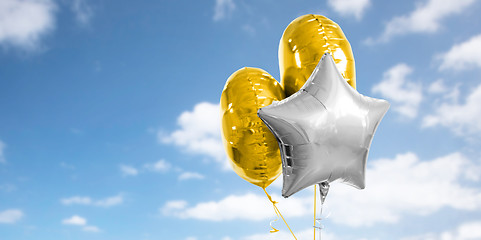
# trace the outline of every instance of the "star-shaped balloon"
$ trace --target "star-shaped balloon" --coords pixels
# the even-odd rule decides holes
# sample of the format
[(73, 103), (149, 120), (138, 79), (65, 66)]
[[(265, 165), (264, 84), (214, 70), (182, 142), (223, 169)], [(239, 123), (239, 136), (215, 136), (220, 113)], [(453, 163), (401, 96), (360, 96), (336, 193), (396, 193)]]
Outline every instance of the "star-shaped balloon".
[(282, 196), (287, 197), (313, 184), (322, 184), (327, 195), (326, 185), (333, 181), (338, 180), (363, 190), (365, 186), (365, 174), (366, 162), (371, 142), (377, 127), (390, 105), (387, 101), (373, 98), (362, 95), (349, 86), (338, 70), (331, 55), (326, 52), (306, 83), (298, 92), (283, 100), (262, 108), (258, 110), (258, 115), (276, 137), (280, 147), (283, 169), (283, 183)]

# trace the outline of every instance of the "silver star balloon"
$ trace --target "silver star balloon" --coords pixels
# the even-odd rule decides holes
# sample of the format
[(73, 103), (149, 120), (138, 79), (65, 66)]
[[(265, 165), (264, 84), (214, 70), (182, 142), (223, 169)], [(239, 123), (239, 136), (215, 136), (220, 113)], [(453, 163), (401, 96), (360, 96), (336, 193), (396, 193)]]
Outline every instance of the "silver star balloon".
[(283, 183), (282, 196), (287, 197), (313, 184), (319, 184), (323, 201), (329, 188), (329, 183), (338, 180), (363, 190), (365, 186), (365, 168), (370, 145), (374, 134), (379, 123), (389, 108), (389, 104), (386, 100), (377, 99), (361, 95), (344, 80), (337, 68), (331, 55), (326, 52), (306, 83), (299, 91), (287, 98), (258, 110), (258, 115), (276, 137), (280, 147), (283, 167)]

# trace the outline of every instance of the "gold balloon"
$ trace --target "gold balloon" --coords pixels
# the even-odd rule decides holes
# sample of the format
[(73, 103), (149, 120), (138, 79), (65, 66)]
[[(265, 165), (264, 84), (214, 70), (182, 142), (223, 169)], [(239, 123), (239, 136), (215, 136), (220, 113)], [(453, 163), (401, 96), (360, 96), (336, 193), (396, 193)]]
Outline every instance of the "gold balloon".
[(279, 44), (279, 62), (281, 78), (281, 83), (285, 91), (287, 97), (298, 91), (305, 83), (320, 60), (324, 53), (330, 53), (334, 59), (337, 67), (346, 81), (354, 88), (356, 88), (355, 71), (355, 66), (354, 59), (350, 44), (338, 24), (323, 16), (310, 14), (299, 17), (290, 23), (284, 32)]
[(285, 97), (284, 92), (281, 86), (272, 76), (262, 69), (245, 67), (232, 74), (227, 81), (221, 96), (222, 134), (225, 149), (235, 172), (241, 177), (249, 182), (258, 186), (264, 188), (273, 182), (281, 173), (281, 162), (280, 153), (277, 141), (270, 131), (257, 115), (258, 109), (269, 105), (274, 101), (280, 101)]

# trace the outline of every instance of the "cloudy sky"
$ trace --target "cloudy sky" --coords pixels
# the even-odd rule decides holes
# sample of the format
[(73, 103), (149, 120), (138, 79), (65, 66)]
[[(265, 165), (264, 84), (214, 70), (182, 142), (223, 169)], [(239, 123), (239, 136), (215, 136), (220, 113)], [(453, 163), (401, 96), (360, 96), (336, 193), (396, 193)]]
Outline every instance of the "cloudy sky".
[[(280, 220), (272, 224), (282, 231), (270, 235), (269, 223), (276, 218), (272, 207), (261, 189), (241, 179), (228, 166), (220, 139), (218, 102), (225, 82), (231, 73), (244, 66), (260, 67), (279, 79), (277, 52), (279, 40), (286, 26), (296, 17), (310, 13), (325, 15), (338, 23), (351, 43), (356, 63), (358, 91), (365, 95), (387, 99), (392, 106), (381, 123), (372, 144), (367, 169), (366, 190), (358, 190), (340, 183), (332, 183), (323, 216), (323, 240), (357, 239), (454, 240), (481, 239), (481, 7), (481, 2), (474, 0), (426, 0), (406, 1), (350, 0), (255, 1), (235, 0), (185, 1), (0, 0), (0, 240), (100, 239), (133, 240), (177, 239), (182, 240), (236, 240), (293, 239)], [(305, 189), (287, 200), (280, 197), (282, 181), (277, 181), (268, 188), (299, 240), (312, 239), (312, 189)]]

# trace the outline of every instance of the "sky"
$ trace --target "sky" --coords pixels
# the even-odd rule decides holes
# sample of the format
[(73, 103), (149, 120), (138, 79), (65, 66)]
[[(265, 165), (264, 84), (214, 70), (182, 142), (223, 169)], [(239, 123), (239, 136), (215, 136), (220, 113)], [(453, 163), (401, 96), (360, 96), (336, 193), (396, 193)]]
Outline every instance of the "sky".
[[(280, 219), (272, 224), (281, 231), (271, 235), (269, 223), (277, 217), (262, 189), (243, 180), (232, 171), (225, 155), (220, 134), (219, 101), (225, 81), (236, 70), (246, 66), (263, 68), (279, 81), (278, 44), (284, 30), (291, 21), (304, 14), (322, 14), (340, 25), (351, 44), (356, 63), (357, 89), (361, 94), (388, 100), (392, 106), (378, 127), (371, 146), (366, 171), (366, 189), (359, 190), (341, 183), (332, 183), (322, 215), (322, 239), (481, 240), (481, 53), (481, 2), (474, 0), (426, 0), (406, 1), (350, 0), (249, 1), (243, 0), (176, 1), (36, 0), (0, 0), (0, 240), (98, 240), (145, 240), (168, 239), (191, 240), (226, 240), (293, 239)], [(313, 189), (308, 188), (287, 199), (281, 197), (282, 177), (267, 188), (299, 240), (312, 239)]]

